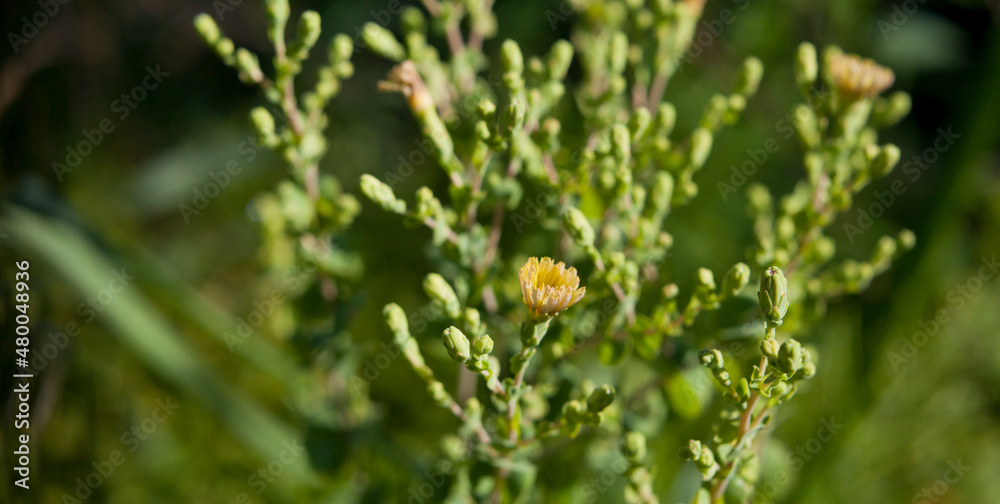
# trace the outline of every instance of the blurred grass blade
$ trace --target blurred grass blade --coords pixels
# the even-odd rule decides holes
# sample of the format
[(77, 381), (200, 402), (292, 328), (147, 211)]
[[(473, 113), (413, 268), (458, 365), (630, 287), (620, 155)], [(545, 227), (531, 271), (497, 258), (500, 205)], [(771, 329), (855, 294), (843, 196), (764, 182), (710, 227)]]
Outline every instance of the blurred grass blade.
[[(215, 376), (194, 348), (171, 327), (171, 323), (136, 289), (125, 289), (115, 298), (113, 306), (102, 312), (99, 318), (123, 344), (130, 349), (153, 371), (191, 397), (195, 397), (220, 418), (236, 437), (265, 461), (275, 459), (284, 448), (284, 443), (293, 441), (300, 437), (296, 431), (262, 408), (252, 400), (235, 391)], [(32, 258), (39, 258), (64, 277), (68, 284), (83, 296), (102, 290), (107, 284), (107, 272), (115, 267), (76, 228), (9, 204), (6, 209), (6, 227), (15, 245)], [(305, 457), (298, 457), (284, 468), (284, 473), (293, 485), (308, 482), (314, 477)]]

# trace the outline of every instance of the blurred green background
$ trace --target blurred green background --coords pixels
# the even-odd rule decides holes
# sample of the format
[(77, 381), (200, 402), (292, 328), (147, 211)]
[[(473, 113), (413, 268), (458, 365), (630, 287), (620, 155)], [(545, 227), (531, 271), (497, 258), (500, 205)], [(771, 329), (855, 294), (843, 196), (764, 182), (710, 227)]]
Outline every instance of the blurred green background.
[[(413, 387), (414, 372), (400, 359), (357, 386), (388, 340), (379, 309), (390, 300), (408, 307), (424, 302), (419, 283), (430, 270), (425, 253), (428, 231), (405, 229), (392, 217), (368, 205), (339, 245), (364, 257), (365, 270), (330, 323), (306, 325), (285, 341), (263, 327), (231, 352), (224, 338), (268, 296), (258, 259), (259, 237), (247, 205), (287, 175), (276, 155), (250, 149), (247, 111), (262, 100), (202, 46), (190, 25), (195, 13), (208, 11), (237, 43), (268, 55), (262, 6), (252, 0), (201, 2), (175, 0), (69, 1), (24, 43), (5, 44), (0, 65), (0, 187), (4, 200), (0, 222), (3, 339), (0, 351), (3, 471), (0, 475), (0, 502), (76, 502), (81, 484), (91, 489), (85, 501), (114, 503), (413, 502), (411, 490), (438, 477), (439, 435), (455, 430), (456, 421)], [(710, 0), (704, 18), (712, 21), (724, 7), (738, 13), (671, 84), (666, 97), (678, 106), (679, 128), (689, 132), (710, 94), (727, 86), (747, 54), (764, 60), (765, 77), (740, 124), (720, 136), (699, 181), (703, 194), (671, 217), (667, 228), (679, 241), (665, 269), (682, 277), (700, 265), (719, 271), (742, 259), (753, 237), (742, 191), (723, 199), (713, 188), (768, 137), (781, 137), (776, 125), (799, 100), (790, 65), (798, 42), (833, 43), (895, 69), (897, 88), (913, 94), (913, 113), (882, 138), (903, 148), (903, 162), (933, 146), (941, 128), (960, 137), (922, 172), (901, 170), (871, 185), (830, 230), (844, 254), (865, 258), (880, 236), (905, 226), (915, 231), (919, 245), (860, 296), (841, 298), (807, 338), (821, 354), (820, 372), (780, 414), (766, 453), (761, 502), (1000, 502), (1000, 280), (981, 267), (1000, 254), (1000, 6), (975, 1), (843, 2)], [(360, 49), (354, 59), (357, 71), (331, 105), (330, 152), (320, 169), (337, 175), (353, 193), (362, 173), (383, 175), (415, 148), (419, 133), (399, 96), (379, 94), (374, 87), (390, 68), (388, 63)], [(14, 488), (13, 297), (14, 261), (31, 260), (33, 355), (42, 359), (32, 386), (32, 489)], [(491, 56), (504, 38), (517, 39), (526, 54), (539, 54), (571, 31), (573, 19), (554, 19), (560, 2), (499, 0), (499, 36), (485, 44)], [(293, 10), (316, 9), (324, 18), (322, 42), (339, 31), (355, 36), (368, 20), (397, 26), (384, 1), (293, 1)], [(545, 497), (553, 502), (595, 502), (580, 484), (601, 476), (601, 466), (572, 444), (556, 446), (581, 461), (574, 466), (541, 459), (539, 481), (566, 492)], [(794, 140), (783, 141), (753, 178), (783, 195), (802, 174), (801, 153)], [(682, 433), (668, 429), (649, 443), (660, 472), (656, 488), (663, 502), (672, 502)], [(896, 179), (907, 189), (859, 236), (847, 231)], [(24, 21), (43, 9), (36, 1), (3, 3), (2, 33), (24, 34)], [(241, 169), (197, 214), (181, 211), (233, 160)], [(428, 163), (396, 189), (404, 195), (425, 184), (442, 192), (448, 180)], [(94, 146), (70, 172), (56, 173), (52, 166), (85, 140)], [(620, 502), (622, 477), (594, 495), (598, 502)], [(130, 104), (120, 98), (147, 78), (145, 97)], [(307, 294), (298, 313), (325, 310)], [(428, 358), (442, 366), (448, 359), (439, 347)], [(934, 334), (913, 343), (915, 332)]]

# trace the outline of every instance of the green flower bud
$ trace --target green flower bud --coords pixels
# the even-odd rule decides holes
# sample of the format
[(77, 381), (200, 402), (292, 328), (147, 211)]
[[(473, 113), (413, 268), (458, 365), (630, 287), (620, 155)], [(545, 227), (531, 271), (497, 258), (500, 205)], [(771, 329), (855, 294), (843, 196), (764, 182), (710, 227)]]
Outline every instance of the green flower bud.
[(876, 265), (890, 262), (895, 255), (898, 249), (897, 243), (894, 238), (887, 236), (882, 236), (877, 243), (875, 251), (871, 262)]
[(429, 383), (427, 388), (428, 392), (437, 404), (444, 407), (450, 404), (452, 400), (451, 396), (448, 393), (441, 382), (436, 380)]
[(900, 160), (901, 153), (899, 148), (893, 144), (885, 144), (879, 151), (872, 161), (870, 166), (873, 177), (884, 177), (890, 173)]
[(216, 23), (212, 17), (204, 12), (195, 17), (194, 22), (194, 26), (199, 35), (206, 44), (213, 47), (221, 37), (221, 33)]
[(470, 343), (467, 337), (457, 328), (452, 326), (443, 331), (443, 343), (452, 359), (459, 363), (463, 363), (467, 361), (471, 358), (471, 352)]
[(724, 360), (721, 351), (717, 349), (704, 349), (699, 352), (699, 360), (702, 365), (710, 369), (721, 369), (724, 365)]
[(674, 180), (673, 176), (666, 172), (660, 171), (655, 174), (649, 198), (654, 212), (659, 215), (663, 215), (670, 210), (674, 189)]
[(574, 55), (574, 49), (572, 44), (565, 40), (558, 40), (552, 47), (548, 55), (547, 64), (549, 79), (556, 81), (562, 81), (565, 77)]
[(490, 354), (494, 348), (494, 340), (488, 335), (483, 335), (475, 339), (473, 346), (473, 351), (474, 355), (479, 356)]
[(373, 52), (381, 56), (390, 60), (399, 62), (406, 58), (406, 51), (402, 45), (390, 31), (378, 24), (373, 22), (369, 22), (364, 25), (362, 33), (362, 39), (366, 46), (370, 48)]
[(482, 333), (484, 329), (481, 320), (480, 312), (474, 308), (468, 306), (463, 312), (463, 322), (468, 331), (469, 330), (473, 335)]
[(275, 134), (275, 123), (273, 118), (269, 111), (263, 107), (259, 106), (251, 110), (250, 117), (253, 124), (258, 133), (261, 143), (268, 144)]
[(615, 31), (611, 37), (611, 42), (609, 52), (609, 66), (612, 74), (621, 74), (626, 67), (628, 55), (628, 37), (622, 31)]
[(615, 398), (615, 391), (613, 387), (606, 384), (594, 390), (587, 399), (587, 409), (591, 412), (600, 412), (602, 411), (612, 404)]
[(570, 207), (563, 215), (563, 225), (567, 232), (579, 246), (587, 248), (593, 246), (595, 238), (595, 233), (586, 216), (577, 207)]
[(875, 101), (872, 111), (871, 118), (872, 124), (878, 127), (889, 127), (896, 124), (909, 113), (912, 107), (912, 100), (909, 94), (903, 91), (898, 91), (886, 98), (880, 98)]
[(442, 448), (442, 451), (449, 460), (456, 462), (466, 459), (466, 443), (458, 436), (452, 434), (448, 434), (442, 437), (440, 444)]
[(232, 56), (235, 49), (234, 43), (231, 39), (223, 37), (219, 39), (214, 48), (217, 55), (225, 59), (227, 59)]
[(768, 327), (773, 328), (780, 326), (789, 306), (787, 295), (787, 280), (779, 268), (772, 266), (761, 273), (760, 288), (758, 292), (758, 298), (761, 310), (765, 318)]
[(426, 19), (423, 13), (418, 7), (408, 6), (403, 11), (401, 15), (402, 26), (404, 31), (408, 32), (425, 33), (427, 29)]
[(396, 198), (391, 187), (368, 173), (361, 176), (360, 187), (363, 194), (373, 202), (379, 205), (386, 211), (402, 214), (406, 213), (406, 203)]
[(804, 364), (804, 353), (800, 343), (793, 339), (789, 339), (781, 344), (778, 354), (777, 367), (783, 372), (787, 374), (792, 374), (801, 369)]
[(646, 453), (646, 438), (642, 433), (633, 431), (628, 433), (622, 448), (622, 452), (629, 460), (636, 461), (643, 459)]
[(263, 74), (260, 68), (257, 56), (244, 48), (236, 49), (236, 65), (241, 74), (245, 82), (253, 83), (262, 80)]
[(293, 59), (303, 59), (307, 56), (309, 51), (316, 44), (321, 32), (321, 19), (319, 14), (315, 11), (311, 10), (306, 10), (300, 17), (297, 29), (296, 39), (291, 48), (289, 56)]
[(757, 92), (763, 73), (763, 64), (760, 59), (753, 57), (749, 57), (744, 61), (741, 73), (737, 82), (735, 92), (740, 95), (747, 96), (752, 96)]
[(811, 362), (806, 362), (802, 368), (802, 379), (811, 379), (816, 373), (816, 367), (815, 363)]
[(726, 297), (736, 296), (749, 282), (751, 273), (749, 266), (743, 263), (738, 263), (730, 268), (723, 281), (721, 294)]
[(524, 63), (521, 50), (517, 42), (508, 38), (503, 43), (501, 49), (501, 61), (502, 67), (505, 73), (511, 73), (519, 75), (523, 73), (524, 67)]
[(495, 121), (496, 111), (496, 106), (494, 102), (488, 98), (483, 98), (479, 103), (477, 107), (477, 114), (480, 119), (488, 123)]
[(354, 43), (351, 37), (345, 34), (337, 34), (332, 40), (330, 45), (329, 56), (330, 61), (337, 62), (349, 60), (354, 51)]
[(675, 299), (679, 294), (679, 287), (675, 283), (671, 283), (663, 286), (663, 295), (666, 300), (671, 300)]
[(272, 24), (284, 25), (288, 18), (289, 17), (290, 9), (288, 0), (265, 0), (267, 12), (270, 20)]
[(696, 277), (696, 288), (714, 292), (716, 288), (713, 272), (706, 268), (699, 268)]
[(762, 354), (770, 359), (777, 359), (780, 346), (776, 339), (772, 338), (765, 338), (761, 343), (760, 347)]
[(713, 140), (713, 135), (709, 129), (702, 127), (695, 129), (691, 136), (690, 163), (694, 168), (701, 168), (705, 163), (711, 151)]
[(807, 93), (809, 88), (813, 85), (817, 77), (818, 71), (817, 52), (815, 46), (808, 42), (804, 42), (799, 45), (795, 66), (795, 79), (799, 86)]
[(665, 137), (671, 133), (676, 123), (676, 109), (671, 103), (667, 102), (660, 105), (657, 111), (656, 117), (656, 127), (658, 135)]
[(453, 319), (458, 319), (461, 315), (459, 302), (456, 294), (449, 283), (438, 273), (432, 273), (427, 275), (423, 282), (423, 288), (427, 296), (439, 304), (445, 311), (448, 316)]
[(913, 249), (916, 243), (916, 237), (912, 230), (904, 229), (899, 232), (897, 239), (900, 248), (905, 251), (908, 251)]
[(402, 308), (397, 303), (390, 303), (383, 308), (383, 315), (387, 325), (393, 333), (396, 343), (402, 343), (410, 338), (407, 317)]
[(415, 208), (416, 217), (420, 219), (432, 218), (442, 211), (442, 207), (440, 202), (434, 195), (431, 189), (423, 185), (416, 193), (416, 210)]

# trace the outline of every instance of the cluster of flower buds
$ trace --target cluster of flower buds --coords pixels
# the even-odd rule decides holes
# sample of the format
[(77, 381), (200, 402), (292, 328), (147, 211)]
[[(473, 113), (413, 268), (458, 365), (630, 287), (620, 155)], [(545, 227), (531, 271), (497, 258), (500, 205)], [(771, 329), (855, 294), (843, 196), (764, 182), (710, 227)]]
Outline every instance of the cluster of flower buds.
[(703, 481), (708, 481), (712, 479), (719, 470), (719, 465), (716, 461), (714, 453), (710, 448), (699, 441), (692, 439), (680, 451), (680, 458), (691, 461), (702, 475)]
[(700, 352), (699, 357), (700, 363), (711, 371), (721, 386), (727, 388), (732, 385), (732, 381), (729, 372), (725, 369), (723, 356), (720, 350), (716, 349), (705, 349)]

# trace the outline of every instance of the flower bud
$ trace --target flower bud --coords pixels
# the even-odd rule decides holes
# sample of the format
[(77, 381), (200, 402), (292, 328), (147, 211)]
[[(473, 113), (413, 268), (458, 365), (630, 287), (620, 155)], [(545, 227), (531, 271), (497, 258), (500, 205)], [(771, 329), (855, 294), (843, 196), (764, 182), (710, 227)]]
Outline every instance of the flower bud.
[(476, 338), (473, 347), (473, 351), (474, 355), (479, 356), (490, 354), (494, 348), (494, 340), (488, 335), (483, 335)]
[(562, 81), (565, 77), (574, 55), (574, 49), (571, 43), (565, 40), (559, 40), (551, 47), (547, 60), (548, 75), (550, 79), (556, 81)]
[(501, 49), (501, 63), (505, 73), (513, 73), (519, 75), (523, 74), (524, 66), (522, 52), (517, 42), (508, 38), (503, 43)]
[(757, 92), (763, 73), (763, 64), (760, 59), (753, 57), (749, 57), (744, 61), (741, 73), (737, 82), (735, 92), (740, 95), (751, 96)]
[(360, 187), (363, 194), (373, 202), (379, 205), (386, 211), (402, 214), (406, 213), (406, 203), (396, 198), (391, 187), (368, 173), (361, 176)]
[(872, 111), (871, 122), (878, 127), (888, 127), (893, 126), (909, 113), (912, 107), (912, 100), (909, 94), (903, 91), (898, 91), (885, 98), (880, 98), (875, 101)]
[(613, 126), (611, 134), (612, 146), (612, 155), (618, 163), (622, 164), (628, 161), (631, 156), (631, 137), (626, 125), (618, 123)]
[(658, 135), (665, 137), (671, 133), (676, 123), (676, 108), (670, 103), (662, 103), (657, 110), (656, 119), (656, 128)]
[(244, 48), (236, 49), (235, 55), (236, 57), (236, 65), (242, 76), (246, 82), (258, 82), (263, 78), (263, 74), (261, 70), (257, 56)]
[(760, 347), (762, 354), (770, 359), (777, 359), (780, 345), (774, 338), (765, 338), (761, 343)]
[(458, 319), (461, 315), (459, 302), (456, 294), (452, 288), (444, 278), (439, 273), (432, 273), (427, 275), (423, 282), (423, 287), (427, 296), (439, 304), (445, 311), (448, 316), (453, 319)]
[(804, 353), (800, 343), (796, 340), (790, 339), (781, 344), (778, 354), (777, 367), (783, 372), (787, 374), (792, 374), (801, 369), (804, 363)]
[(616, 30), (611, 37), (611, 42), (609, 52), (609, 66), (612, 74), (621, 74), (625, 69), (628, 57), (628, 38), (625, 33)]
[(916, 243), (916, 237), (912, 230), (906, 229), (902, 229), (899, 233), (897, 237), (897, 241), (901, 250), (906, 251), (912, 250)]
[(199, 35), (206, 44), (213, 47), (221, 37), (221, 33), (216, 23), (212, 17), (204, 12), (195, 17), (194, 22), (194, 26)]
[(641, 432), (632, 431), (627, 434), (622, 449), (623, 454), (630, 460), (637, 461), (643, 459), (646, 453), (646, 438)]
[(795, 65), (795, 79), (799, 86), (804, 90), (808, 90), (814, 83), (817, 77), (818, 70), (817, 53), (815, 46), (808, 42), (804, 42), (799, 45)]
[(362, 33), (362, 38), (366, 46), (370, 48), (375, 53), (390, 60), (399, 62), (406, 58), (406, 52), (404, 48), (396, 38), (389, 30), (374, 22), (369, 22), (364, 25)]
[(710, 369), (721, 369), (724, 365), (724, 360), (721, 351), (717, 349), (704, 349), (699, 352), (699, 360), (702, 365)]
[(563, 215), (563, 225), (567, 232), (579, 246), (587, 248), (593, 246), (595, 238), (595, 233), (586, 216), (577, 207), (570, 207)]
[(696, 128), (691, 136), (690, 159), (690, 164), (696, 168), (701, 168), (705, 163), (711, 151), (713, 141), (713, 137), (711, 131), (703, 127)]
[(672, 300), (676, 298), (679, 293), (679, 287), (675, 283), (671, 283), (664, 286), (662, 290), (665, 300)]
[(410, 338), (407, 318), (405, 313), (401, 307), (395, 303), (390, 303), (383, 308), (383, 315), (387, 325), (392, 332), (397, 343), (401, 343)]
[(591, 412), (600, 412), (602, 411), (612, 404), (615, 398), (615, 389), (609, 385), (605, 384), (592, 392), (587, 400), (587, 409)]
[(749, 282), (751, 273), (749, 266), (741, 262), (730, 268), (723, 281), (721, 294), (728, 297), (736, 296)]
[(873, 178), (878, 177), (884, 177), (890, 173), (900, 160), (901, 153), (899, 148), (893, 144), (887, 144), (881, 148), (876, 156), (872, 160), (870, 166)]
[(463, 322), (467, 330), (474, 334), (481, 334), (484, 330), (481, 320), (480, 312), (474, 308), (468, 306), (463, 312)]
[(443, 331), (443, 343), (452, 359), (459, 363), (463, 363), (467, 361), (471, 358), (471, 352), (470, 343), (467, 337), (457, 328), (452, 326)]
[(337, 62), (349, 60), (354, 51), (354, 42), (352, 38), (345, 34), (337, 34), (332, 40), (330, 44), (329, 57), (330, 61)]
[(760, 289), (757, 294), (761, 310), (765, 318), (768, 327), (773, 328), (780, 326), (789, 306), (787, 295), (787, 280), (779, 268), (772, 266), (762, 273), (760, 283)]
[(316, 44), (321, 32), (321, 17), (316, 11), (308, 10), (301, 14), (297, 28), (296, 40), (291, 48), (290, 55), (293, 59), (303, 59), (307, 56), (309, 51)]
[(275, 136), (275, 123), (273, 117), (264, 107), (258, 106), (251, 110), (250, 116), (253, 124), (258, 133), (261, 143), (269, 143), (269, 140)]

